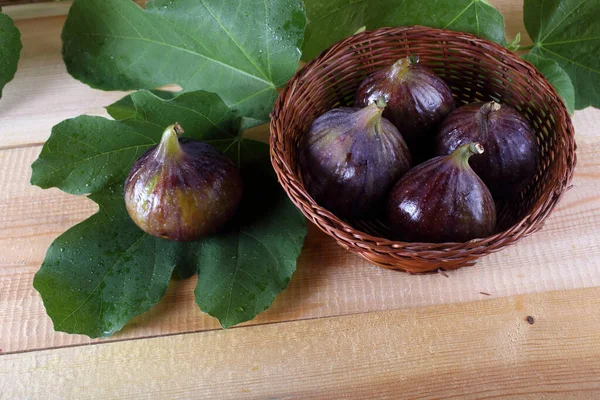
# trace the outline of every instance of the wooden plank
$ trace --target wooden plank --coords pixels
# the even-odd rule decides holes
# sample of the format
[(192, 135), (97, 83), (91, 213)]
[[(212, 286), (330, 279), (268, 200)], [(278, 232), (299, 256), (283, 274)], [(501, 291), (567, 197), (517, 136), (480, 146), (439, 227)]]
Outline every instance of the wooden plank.
[[(289, 287), (276, 301), (272, 308), (251, 323), (256, 324), (474, 300), (482, 298), (481, 291), (500, 296), (600, 285), (599, 250), (600, 166), (596, 160), (600, 145), (596, 131), (600, 118), (600, 112), (595, 109), (577, 113), (574, 119), (578, 137), (580, 161), (573, 191), (569, 193), (544, 230), (516, 246), (488, 257), (476, 267), (452, 273), (449, 279), (435, 275), (414, 277), (374, 267), (338, 247), (332, 240), (312, 227), (295, 276)], [(84, 337), (53, 332), (51, 322), (45, 314), (39, 295), (32, 289), (31, 282), (51, 241), (71, 226), (93, 213), (96, 207), (84, 198), (66, 195), (57, 190), (45, 191), (29, 186), (30, 166), (41, 148), (34, 145), (46, 139), (52, 126), (64, 119), (81, 114), (107, 115), (102, 107), (122, 97), (125, 92), (104, 92), (91, 89), (68, 76), (60, 57), (60, 31), (65, 17), (22, 20), (17, 23), (23, 35), (24, 48), (17, 78), (7, 86), (0, 104), (0, 149), (0, 187), (4, 188), (0, 195), (0, 294), (0, 350), (12, 352), (66, 346), (91, 342)], [(214, 329), (219, 328), (215, 320), (201, 313), (193, 303), (194, 279), (183, 282), (173, 282), (165, 298), (155, 309), (136, 319), (111, 340)], [(493, 2), (507, 17), (509, 37), (522, 28), (521, 2), (499, 0)], [(264, 138), (267, 132), (259, 129), (254, 135)]]
[[(15, 79), (5, 87), (0, 105), (0, 148), (13, 147), (34, 143), (41, 143), (47, 139), (53, 126), (62, 120), (82, 114), (107, 116), (104, 107), (124, 96), (124, 92), (106, 92), (90, 88), (69, 76), (62, 60), (60, 35), (65, 17), (41, 18), (17, 21), (17, 26), (22, 33), (23, 49), (19, 66)], [(15, 18), (20, 19), (36, 16), (65, 15), (70, 5), (69, 1), (34, 5), (5, 7), (3, 11)], [(506, 17), (507, 36), (512, 39), (518, 31), (525, 35), (524, 44), (527, 41), (522, 19), (522, 1), (502, 0), (491, 1)]]
[(69, 76), (60, 56), (61, 46), (60, 33), (65, 17), (48, 18), (19, 21), (15, 23), (22, 33), (23, 49), (15, 79), (6, 85), (0, 104), (0, 148), (15, 147), (36, 143), (41, 144), (47, 139), (53, 126), (65, 119), (72, 118), (82, 114), (108, 116), (103, 107), (123, 97), (125, 92), (106, 92), (92, 89)]
[(0, 0), (0, 6), (6, 6), (19, 5), (26, 4), (45, 3), (51, 2), (54, 0)]
[(32, 4), (2, 5), (2, 12), (10, 17), (17, 22), (21, 20), (27, 19), (42, 18), (67, 15), (73, 1), (53, 1), (51, 2), (44, 2)]
[[(596, 399), (600, 397), (600, 288), (554, 292), (477, 302), (337, 317), (115, 343), (12, 355), (0, 356), (0, 391), (6, 399), (27, 398), (61, 399), (65, 398), (122, 399), (168, 398), (173, 399), (206, 398), (232, 399), (237, 398), (333, 398), (356, 399), (375, 398), (412, 399), (488, 398), (537, 399)], [(533, 317), (532, 325), (526, 318)]]
[[(450, 279), (439, 275), (413, 276), (375, 267), (338, 247), (333, 240), (312, 226), (299, 262), (298, 270), (289, 287), (276, 301), (271, 309), (257, 317), (252, 324), (302, 319), (484, 299), (480, 292), (501, 296), (594, 286), (600, 286), (600, 165), (597, 160), (600, 149), (600, 140), (594, 130), (598, 120), (595, 113), (585, 112), (578, 115), (576, 124), (590, 129), (579, 129), (579, 160), (573, 188), (565, 197), (542, 231), (516, 245), (483, 259), (477, 266), (450, 273)], [(85, 198), (67, 195), (55, 189), (43, 190), (29, 185), (31, 163), (38, 156), (39, 146), (0, 151), (0, 228), (0, 311), (0, 348), (8, 352), (66, 346), (91, 342), (86, 337), (53, 332), (51, 322), (45, 314), (39, 295), (32, 289), (32, 280), (52, 240), (71, 226), (91, 215), (97, 207)], [(193, 302), (194, 279), (183, 282), (173, 281), (169, 292), (156, 308), (136, 319), (110, 340), (215, 329), (219, 326), (214, 319), (200, 312)]]
[[(129, 92), (95, 90), (69, 76), (61, 57), (61, 47), (60, 34), (65, 17), (56, 17), (26, 20), (15, 22), (22, 34), (23, 48), (15, 79), (5, 87), (0, 104), (0, 149), (12, 148), (43, 143), (49, 136), (53, 126), (66, 119), (83, 114), (109, 117), (104, 107), (124, 97)], [(168, 90), (177, 90), (176, 85), (163, 87)]]
[[(16, 21), (27, 19), (42, 18), (57, 16), (63, 16), (67, 15), (73, 1), (63, 0), (58, 1), (56, 0), (0, 0), (0, 6), (2, 7), (2, 11)], [(133, 0), (140, 5), (145, 5), (145, 0)]]

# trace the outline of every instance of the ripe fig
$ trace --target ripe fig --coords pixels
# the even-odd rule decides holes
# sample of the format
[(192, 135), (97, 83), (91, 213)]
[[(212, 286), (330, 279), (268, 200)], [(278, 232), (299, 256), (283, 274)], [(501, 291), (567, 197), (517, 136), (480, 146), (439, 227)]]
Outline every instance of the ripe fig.
[(403, 138), (395, 127), (381, 115), (386, 105), (383, 99), (379, 100), (361, 109), (349, 108), (339, 108), (331, 110), (316, 119), (309, 130), (302, 138), (299, 158), (305, 185), (308, 191), (318, 203), (342, 217), (361, 217), (376, 211), (382, 204), (395, 181), (409, 169), (411, 164), (411, 157)]
[(441, 124), (435, 139), (435, 147), (436, 155), (444, 155), (450, 153), (463, 144), (474, 142), (482, 143), (487, 153), (480, 157), (473, 157), (470, 161), (472, 168), (484, 181), (496, 199), (505, 199), (517, 194), (529, 184), (535, 175), (539, 158), (539, 150), (534, 131), (528, 121), (519, 113), (507, 105), (501, 105), (493, 101), (486, 103), (474, 103), (460, 107), (448, 116)]
[(355, 96), (355, 107), (362, 107), (383, 96), (387, 103), (383, 116), (388, 119), (396, 126), (406, 141), (415, 161), (423, 161), (431, 157), (433, 146), (432, 141), (438, 124), (456, 107), (449, 86), (429, 68), (418, 63), (418, 57), (413, 56), (399, 60), (387, 68), (377, 71), (365, 79), (361, 84)]
[(487, 237), (494, 232), (496, 221), (496, 213), (494, 201), (488, 189), (469, 165), (470, 155), (483, 153), (483, 147), (476, 142), (459, 146), (452, 154), (431, 159), (409, 171), (393, 188), (388, 201), (388, 223), (403, 241), (436, 243), (449, 242), (463, 242), (476, 238)]
[(242, 181), (237, 167), (226, 157), (208, 144), (193, 140), (177, 138), (184, 131), (177, 123), (166, 128), (158, 145), (150, 149), (135, 162), (126, 181), (124, 193), (126, 208), (133, 221), (144, 231), (153, 236), (176, 241), (188, 241), (214, 232), (220, 228), (234, 215), (242, 196)]

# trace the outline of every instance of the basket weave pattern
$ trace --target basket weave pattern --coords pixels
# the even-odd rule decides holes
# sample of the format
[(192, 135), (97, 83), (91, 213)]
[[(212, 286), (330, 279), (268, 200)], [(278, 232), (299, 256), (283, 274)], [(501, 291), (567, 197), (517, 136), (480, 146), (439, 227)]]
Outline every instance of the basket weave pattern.
[[(284, 189), (290, 198), (306, 217), (345, 248), (382, 267), (420, 273), (441, 269), (450, 270), (473, 264), (478, 258), (501, 249), (538, 230), (565, 192), (571, 180), (576, 162), (574, 131), (566, 108), (557, 93), (535, 68), (501, 46), (465, 33), (416, 26), (412, 27), (386, 28), (358, 34), (334, 45), (309, 63), (296, 74), (280, 94), (272, 114), (270, 143), (272, 164)], [(300, 138), (318, 116), (335, 107), (351, 105), (358, 86), (367, 75), (408, 55), (418, 55), (421, 63), (432, 68), (451, 87), (458, 107), (469, 102), (494, 100), (513, 107), (524, 115), (535, 129), (541, 153), (541, 159), (534, 181), (518, 198), (507, 203), (498, 203), (498, 234), (464, 243), (405, 243), (391, 240), (384, 222), (342, 220), (316, 203), (304, 188), (297, 158)]]

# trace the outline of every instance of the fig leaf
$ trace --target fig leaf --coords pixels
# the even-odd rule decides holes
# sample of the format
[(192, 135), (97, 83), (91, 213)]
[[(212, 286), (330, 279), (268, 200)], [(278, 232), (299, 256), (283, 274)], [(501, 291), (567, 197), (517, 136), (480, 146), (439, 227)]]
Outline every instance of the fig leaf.
[(226, 328), (252, 318), (269, 307), (278, 293), (286, 288), (296, 268), (296, 264), (306, 233), (305, 219), (289, 200), (277, 182), (268, 161), (269, 149), (267, 144), (249, 140), (240, 140), (227, 153), (239, 162), (245, 189), (238, 217), (234, 222), (232, 228), (218, 235), (209, 237), (195, 245), (193, 250), (199, 269), (199, 280), (195, 292), (196, 303), (204, 311), (220, 320), (222, 326)]
[(363, 26), (370, 30), (382, 27), (420, 25), (466, 32), (494, 41), (502, 45), (506, 45), (503, 15), (485, 0), (436, 0), (432, 1), (414, 0), (305, 0), (306, 11), (308, 20), (303, 49), (303, 60), (309, 60), (332, 44), (353, 34)]
[[(147, 90), (134, 93), (107, 108), (112, 117), (126, 119), (113, 121), (98, 117), (83, 116), (62, 122), (55, 127), (38, 160), (34, 161), (32, 183), (45, 187), (56, 187), (73, 194), (92, 193), (89, 197), (100, 206), (99, 212), (66, 232), (52, 243), (33, 285), (39, 291), (56, 330), (87, 335), (91, 337), (108, 336), (121, 329), (128, 320), (148, 310), (164, 295), (173, 271), (182, 279), (199, 272), (199, 281), (195, 292), (196, 302), (202, 309), (219, 320), (225, 328), (251, 319), (267, 308), (291, 280), (306, 232), (306, 221), (278, 185), (269, 162), (269, 149), (266, 144), (243, 138), (238, 132), (239, 121), (217, 95), (201, 91), (185, 93), (170, 100), (161, 98)], [(237, 217), (220, 233), (194, 242), (180, 243), (167, 241), (149, 236), (137, 228), (125, 211), (122, 185), (132, 163), (143, 151), (158, 142), (162, 129), (176, 121), (186, 129), (184, 136), (209, 142), (229, 156), (240, 166), (244, 183), (244, 197)]]
[(16, 72), (22, 46), (19, 30), (15, 26), (12, 20), (9, 16), (2, 14), (0, 8), (0, 98), (2, 95), (2, 90), (6, 84), (12, 80)]
[(83, 334), (93, 338), (112, 335), (123, 327), (128, 320), (146, 311), (156, 304), (166, 292), (178, 253), (176, 244), (152, 237), (139, 229), (131, 220), (126, 212), (123, 200), (122, 187), (106, 188), (90, 197), (100, 205), (98, 213), (70, 229), (57, 238), (50, 246), (40, 269), (34, 278), (33, 287), (41, 294), (47, 313), (53, 321), (55, 331)]
[(575, 90), (570, 78), (564, 69), (555, 61), (535, 54), (530, 53), (521, 57), (535, 66), (546, 78), (562, 98), (566, 105), (569, 113), (573, 115), (575, 108)]
[(167, 84), (178, 84), (186, 91), (205, 90), (219, 94), (226, 104), (240, 115), (266, 121), (277, 96), (276, 88), (285, 84), (297, 69), (306, 21), (302, 0), (155, 0), (147, 3), (145, 10), (131, 1), (113, 0), (76, 0), (72, 6), (62, 33), (63, 45), (63, 57), (69, 73), (77, 79), (95, 88), (106, 90), (151, 89)]
[(164, 128), (175, 122), (179, 122), (186, 131), (186, 137), (200, 139), (213, 145), (237, 137), (233, 132), (235, 123), (233, 114), (217, 95), (201, 91), (183, 94), (172, 100), (165, 100), (148, 91), (135, 92), (107, 108), (113, 118), (127, 118), (119, 121), (112, 121), (101, 117), (81, 116), (64, 121), (53, 127), (51, 136), (44, 145), (38, 159), (33, 163), (31, 183), (43, 188), (56, 187), (70, 194), (90, 194), (117, 183), (123, 183), (134, 161), (150, 147), (158, 143)]
[(600, 58), (600, 24), (597, 19), (600, 14), (600, 0), (524, 0), (524, 18), (525, 26), (534, 43), (531, 54), (554, 60), (567, 72), (575, 89), (575, 109), (582, 109), (589, 106), (600, 107)]

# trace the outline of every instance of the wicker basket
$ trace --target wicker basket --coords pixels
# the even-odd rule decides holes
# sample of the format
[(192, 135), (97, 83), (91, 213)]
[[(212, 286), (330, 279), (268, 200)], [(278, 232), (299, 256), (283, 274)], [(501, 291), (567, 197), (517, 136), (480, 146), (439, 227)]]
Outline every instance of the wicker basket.
[[(283, 187), (292, 201), (306, 217), (345, 248), (382, 267), (420, 273), (441, 269), (450, 270), (474, 264), (478, 258), (501, 249), (538, 230), (565, 192), (571, 180), (576, 161), (574, 131), (566, 108), (557, 93), (545, 79), (532, 65), (500, 46), (469, 34), (415, 26), (411, 27), (385, 28), (360, 33), (334, 45), (309, 63), (296, 74), (280, 94), (272, 114), (270, 143), (272, 164)], [(513, 201), (498, 204), (498, 233), (492, 236), (463, 243), (409, 243), (390, 240), (385, 224), (381, 221), (342, 220), (316, 203), (304, 188), (297, 160), (298, 141), (318, 116), (333, 108), (350, 104), (359, 85), (368, 74), (410, 54), (418, 55), (421, 63), (434, 69), (451, 87), (458, 105), (478, 101), (495, 100), (513, 107), (525, 115), (536, 131), (541, 151), (541, 159), (534, 182)]]

